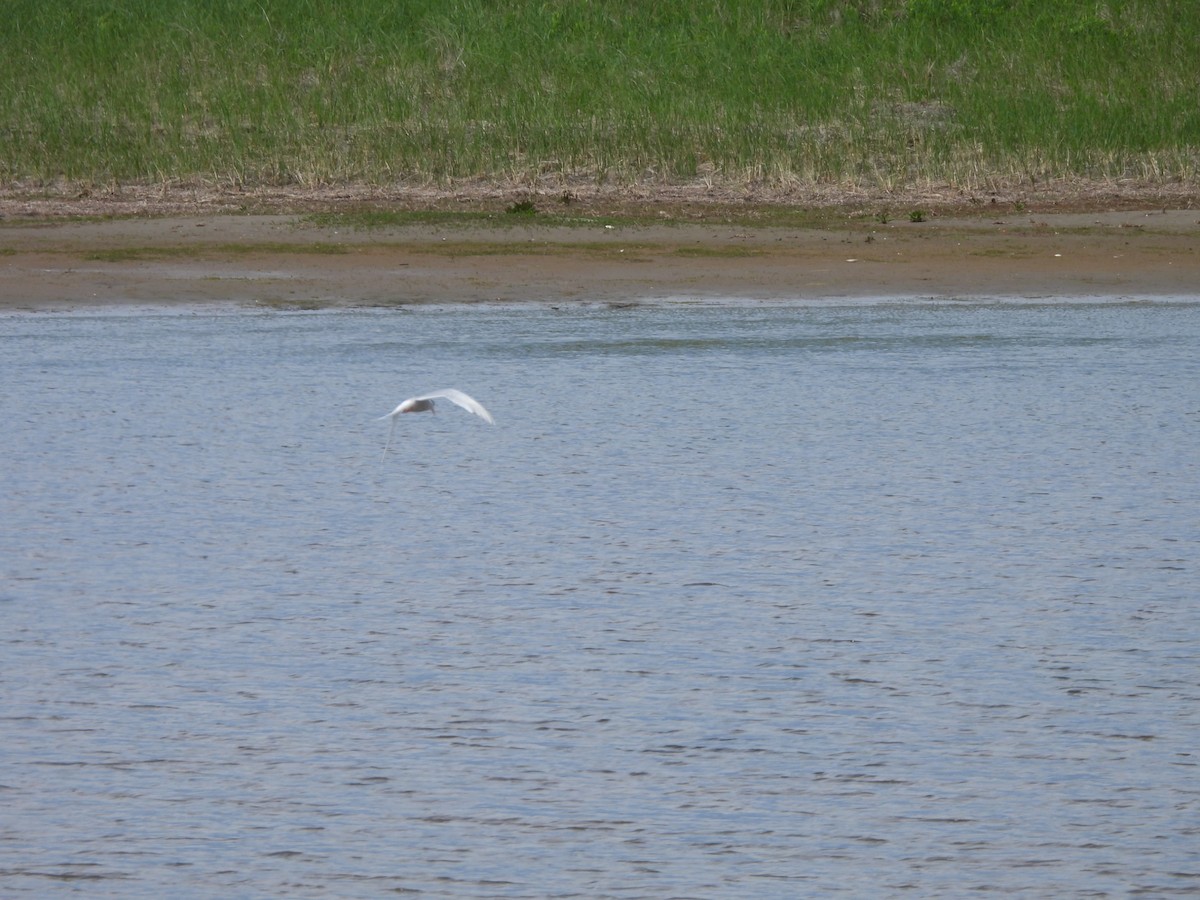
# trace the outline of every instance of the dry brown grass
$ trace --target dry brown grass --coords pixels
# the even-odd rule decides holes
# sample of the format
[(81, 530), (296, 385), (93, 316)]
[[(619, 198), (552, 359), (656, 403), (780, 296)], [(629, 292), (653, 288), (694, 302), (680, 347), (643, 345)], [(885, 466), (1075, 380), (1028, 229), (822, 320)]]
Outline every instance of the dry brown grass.
[(518, 201), (532, 201), (542, 222), (584, 217), (648, 218), (683, 222), (706, 221), (730, 216), (769, 224), (780, 216), (808, 211), (818, 220), (824, 215), (878, 214), (907, 215), (908, 210), (921, 209), (935, 215), (987, 213), (997, 209), (1036, 212), (1077, 212), (1159, 208), (1188, 209), (1200, 207), (1200, 185), (1178, 181), (1066, 181), (1037, 183), (999, 180), (972, 187), (930, 184), (893, 191), (853, 183), (776, 185), (724, 184), (704, 179), (683, 183), (648, 182), (614, 185), (548, 179), (543, 182), (462, 181), (442, 184), (279, 186), (247, 188), (216, 183), (171, 183), (130, 185), (18, 184), (0, 188), (0, 217), (11, 219), (58, 219), (80, 217), (152, 217), (241, 213), (285, 214), (374, 210), (500, 213)]

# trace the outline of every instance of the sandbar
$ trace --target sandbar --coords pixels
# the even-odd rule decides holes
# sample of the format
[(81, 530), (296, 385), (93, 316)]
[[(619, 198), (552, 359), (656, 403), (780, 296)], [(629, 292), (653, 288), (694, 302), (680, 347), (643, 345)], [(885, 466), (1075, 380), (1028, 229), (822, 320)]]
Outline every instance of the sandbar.
[(367, 227), (301, 209), (242, 212), (173, 206), (128, 214), (39, 213), (36, 205), (0, 202), (0, 310), (59, 311), (119, 304), (158, 305), (226, 304), (239, 307), (293, 309), (522, 302), (622, 304), (671, 299), (826, 300), (873, 297), (968, 298), (1189, 297), (1200, 295), (1200, 211), (1126, 203), (1112, 209), (1029, 209), (1019, 205), (933, 210), (928, 216), (882, 215), (861, 207), (829, 211), (800, 224), (757, 223), (722, 206), (681, 219), (668, 210), (656, 219), (652, 200), (639, 216), (578, 216), (569, 223), (506, 214), (500, 206), (490, 219), (411, 221)]

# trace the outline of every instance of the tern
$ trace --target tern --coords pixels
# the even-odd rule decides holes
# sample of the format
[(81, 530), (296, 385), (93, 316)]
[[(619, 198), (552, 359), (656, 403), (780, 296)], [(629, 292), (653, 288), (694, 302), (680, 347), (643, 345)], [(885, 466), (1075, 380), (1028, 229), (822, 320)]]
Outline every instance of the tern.
[(452, 388), (435, 391), (406, 399), (391, 412), (379, 419), (391, 419), (391, 426), (386, 444), (381, 458), (381, 462), (385, 459), (394, 433), (398, 416), (405, 413), (428, 412), (435, 412), (434, 400), (445, 399), (492, 424), (495, 423), (491, 415), (483, 405), (462, 391)]

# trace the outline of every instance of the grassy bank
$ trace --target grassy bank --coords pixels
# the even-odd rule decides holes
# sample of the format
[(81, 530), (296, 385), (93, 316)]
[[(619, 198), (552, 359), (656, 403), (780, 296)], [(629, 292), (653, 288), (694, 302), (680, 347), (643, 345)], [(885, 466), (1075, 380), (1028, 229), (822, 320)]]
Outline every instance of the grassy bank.
[(706, 0), (691, 4), (581, 0), (349, 0), (339, 3), (310, 0), (8, 0), (0, 28), (0, 183), (63, 179), (94, 184), (191, 180), (230, 184), (392, 183), (482, 177), (521, 182), (533, 179), (646, 180), (789, 184), (854, 182), (892, 189), (927, 182), (981, 189), (996, 181), (1072, 178), (1196, 181), (1200, 169), (1200, 4), (1187, 0)]

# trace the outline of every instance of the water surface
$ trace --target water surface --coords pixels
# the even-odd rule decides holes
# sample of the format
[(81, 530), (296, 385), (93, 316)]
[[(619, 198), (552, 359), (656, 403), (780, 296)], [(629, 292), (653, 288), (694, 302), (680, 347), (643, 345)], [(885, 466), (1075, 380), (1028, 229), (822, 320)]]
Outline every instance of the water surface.
[[(118, 310), (97, 314), (2, 316), (0, 528), (0, 893), (6, 896), (569, 897), (957, 896), (981, 890), (1028, 897), (1193, 894), (1200, 890), (1200, 612), (1200, 304), (1192, 302), (876, 302), (832, 305), (467, 308), (309, 313)], [(382, 415), (408, 395), (453, 385), (490, 408), (495, 428), (449, 405), (402, 420), (386, 461)]]

